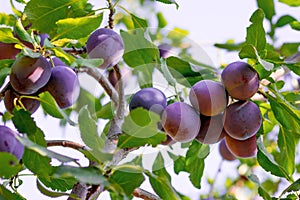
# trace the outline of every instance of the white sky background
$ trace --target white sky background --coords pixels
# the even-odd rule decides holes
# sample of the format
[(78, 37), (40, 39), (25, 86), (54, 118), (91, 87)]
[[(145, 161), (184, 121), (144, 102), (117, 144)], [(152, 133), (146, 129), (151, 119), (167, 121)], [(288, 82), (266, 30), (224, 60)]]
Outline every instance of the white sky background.
[[(213, 64), (217, 67), (221, 63), (229, 63), (238, 60), (237, 52), (228, 54), (213, 47), (213, 43), (223, 43), (229, 39), (233, 39), (238, 42), (244, 41), (246, 34), (246, 27), (250, 24), (249, 19), (251, 15), (257, 8), (255, 0), (205, 0), (177, 0), (180, 6), (177, 11), (174, 5), (157, 4), (157, 8), (163, 12), (168, 22), (168, 28), (179, 27), (190, 31), (189, 38), (204, 49), (207, 53)], [(206, 164), (202, 184), (203, 186), (201, 190), (195, 189), (189, 181), (187, 174), (183, 173), (173, 176), (173, 183), (176, 189), (195, 200), (199, 199), (199, 193), (207, 193), (209, 189), (205, 183), (206, 176), (213, 178), (217, 170), (218, 165), (221, 159), (218, 153), (217, 145), (211, 146), (211, 153), (206, 160)], [(51, 118), (44, 119), (42, 112), (36, 112), (34, 116), (38, 124), (47, 135), (47, 139), (71, 139), (75, 141), (80, 141), (78, 131), (74, 128), (68, 127), (67, 131), (60, 129), (58, 125), (58, 120)], [(29, 177), (24, 177), (24, 183), (19, 189), (20, 193), (24, 195), (27, 199), (33, 200), (38, 199), (50, 199), (39, 193), (36, 188), (35, 181)], [(299, 32), (294, 31), (287, 26), (278, 30), (277, 35), (279, 39), (277, 43), (286, 42), (299, 42)], [(215, 186), (223, 188), (224, 178), (227, 176), (235, 176), (236, 167), (239, 161), (234, 162), (224, 162), (221, 175), (218, 180)], [(276, 2), (276, 11), (278, 16), (285, 14), (289, 14), (295, 17), (299, 17), (300, 8), (292, 8)], [(0, 12), (10, 13), (9, 0), (0, 0)], [(60, 148), (60, 152), (69, 152), (74, 157), (82, 156), (76, 152), (64, 148)], [(104, 6), (106, 1), (94, 0), (91, 2), (99, 2)], [(101, 196), (100, 200), (106, 200), (108, 196)], [(144, 183), (143, 188), (147, 189), (149, 185)], [(172, 174), (172, 166), (167, 170)], [(66, 197), (62, 197), (57, 199), (66, 199)], [(264, 27), (268, 29), (268, 24)], [(3, 110), (3, 105), (0, 106)], [(243, 196), (238, 199), (243, 199)], [(143, 17), (143, 15), (138, 16)]]

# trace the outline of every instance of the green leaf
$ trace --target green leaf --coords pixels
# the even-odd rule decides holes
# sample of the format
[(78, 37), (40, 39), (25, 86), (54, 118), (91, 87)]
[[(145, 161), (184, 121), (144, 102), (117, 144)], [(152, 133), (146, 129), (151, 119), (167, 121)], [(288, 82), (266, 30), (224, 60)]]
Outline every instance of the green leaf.
[(119, 136), (118, 146), (121, 148), (139, 147), (147, 144), (155, 146), (160, 143), (166, 139), (166, 134), (158, 132), (157, 124), (160, 120), (160, 116), (155, 113), (141, 108), (137, 108), (132, 110), (129, 115), (125, 117), (122, 127), (123, 134)]
[(175, 4), (176, 5), (176, 9), (180, 8), (179, 7), (179, 6), (175, 0), (157, 0), (155, 1), (161, 2), (167, 4)]
[(280, 0), (278, 1), (286, 4), (290, 6), (300, 6), (300, 0)]
[(152, 173), (153, 173), (159, 177), (163, 178), (170, 182), (171, 184), (171, 177), (167, 171), (165, 167), (166, 166), (168, 165), (166, 164), (165, 164), (162, 154), (159, 152), (157, 155), (157, 156), (153, 164), (152, 169)]
[(183, 60), (179, 58), (172, 56), (167, 58), (166, 63), (169, 68), (168, 68), (173, 77), (177, 80), (177, 82), (185, 86), (190, 87), (200, 80), (202, 80), (203, 79), (201, 73), (193, 71), (190, 63)]
[(96, 98), (93, 94), (82, 88), (81, 87), (80, 92), (78, 99), (75, 104), (74, 109), (75, 111), (79, 113), (80, 110), (85, 106), (87, 106), (88, 109), (92, 116), (93, 115), (97, 112), (102, 109), (101, 100), (100, 98)]
[(107, 181), (106, 177), (103, 176), (101, 171), (99, 169), (92, 167), (78, 167), (62, 165), (55, 168), (53, 176), (56, 178), (70, 178), (74, 177), (79, 181), (83, 183), (93, 184), (98, 185), (103, 184), (104, 186), (107, 185)]
[(263, 10), (266, 17), (271, 23), (272, 21), (272, 17), (276, 14), (275, 11), (274, 4), (274, 0), (257, 0), (258, 7), (262, 9)]
[(56, 178), (52, 176), (46, 178), (42, 177), (39, 176), (38, 178), (41, 183), (47, 187), (50, 188), (55, 191), (61, 191), (66, 192), (67, 190), (71, 190), (73, 187), (77, 182), (77, 180), (73, 177), (65, 177), (67, 178), (60, 177)]
[(225, 49), (229, 51), (240, 51), (244, 45), (244, 43), (234, 43), (234, 41), (232, 40), (228, 40), (227, 42), (222, 44), (223, 43), (217, 43), (213, 45), (217, 47), (219, 48), (224, 49)]
[(292, 56), (292, 55), (297, 53), (298, 51), (298, 49), (300, 45), (300, 43), (283, 43), (281, 47), (280, 46), (280, 51), (283, 56), (287, 57)]
[(295, 18), (289, 15), (284, 15), (280, 17), (277, 21), (275, 25), (277, 27), (282, 27), (296, 20)]
[(1, 162), (0, 169), (0, 177), (3, 178), (9, 179), (10, 178), (17, 174), (22, 168), (22, 167), (19, 163), (19, 162), (15, 156), (10, 153), (6, 152), (0, 152), (0, 164)]
[(103, 150), (105, 142), (104, 134), (101, 134), (101, 137), (98, 135), (97, 126), (95, 121), (91, 116), (86, 106), (80, 110), (78, 120), (81, 137), (83, 141), (91, 150), (92, 155), (100, 161), (104, 161), (110, 159), (111, 155), (104, 153)]
[(239, 53), (239, 57), (242, 59), (244, 58), (248, 58), (257, 59), (256, 54), (256, 52), (253, 45), (249, 44), (245, 45), (244, 45), (240, 51)]
[(44, 111), (51, 116), (60, 119), (65, 119), (69, 124), (73, 126), (77, 125), (76, 122), (72, 121), (68, 115), (63, 110), (59, 108), (55, 100), (50, 93), (46, 91), (46, 92), (41, 93), (39, 94), (40, 100), (41, 105)]
[(283, 177), (287, 179), (287, 180), (291, 180), (291, 178), (285, 170), (274, 161), (271, 157), (271, 156), (266, 150), (261, 139), (258, 139), (257, 142), (258, 147), (257, 160), (261, 167), (268, 172), (269, 172), (274, 175), (279, 177)]
[(52, 39), (54, 40), (62, 38), (77, 39), (83, 38), (88, 36), (88, 35), (99, 27), (102, 21), (103, 17), (103, 13), (101, 13), (101, 14), (83, 17), (62, 19), (56, 22), (58, 28), (57, 31), (57, 35)]
[(171, 86), (175, 87), (176, 85), (176, 80), (173, 76), (169, 70), (167, 65), (165, 61), (162, 58), (161, 65), (161, 70), (164, 76), (164, 77), (168, 82)]
[(37, 128), (38, 129), (34, 120), (31, 116), (30, 112), (27, 111), (23, 109), (19, 109), (21, 110), (14, 110), (14, 115), (12, 118), (12, 120), (15, 126), (18, 130), (18, 132), (22, 133), (26, 133), (28, 135), (33, 135), (37, 132)]
[(6, 43), (20, 43), (20, 41), (14, 37), (11, 29), (9, 28), (0, 28), (0, 41)]
[(88, 67), (95, 68), (99, 67), (103, 62), (103, 59), (89, 59), (77, 58), (75, 62), (78, 67), (84, 66)]
[[(289, 130), (294, 132), (298, 134), (300, 134), (300, 112), (294, 108), (279, 94), (274, 90), (271, 91), (275, 94), (277, 98), (275, 98), (272, 96), (268, 94), (266, 94), (271, 106), (271, 108), (274, 113), (275, 118), (277, 119), (279, 123), (283, 126), (285, 130)], [(268, 88), (271, 89), (271, 87)]]
[(261, 185), (259, 180), (257, 176), (253, 174), (251, 174), (248, 178), (253, 182), (259, 186), (258, 189), (258, 194), (265, 200), (270, 200), (272, 199), (270, 195), (268, 193)]
[(294, 21), (290, 23), (291, 28), (292, 28), (299, 31), (300, 29), (300, 22), (298, 21)]
[(296, 145), (297, 141), (296, 136), (293, 132), (285, 130), (283, 127), (280, 127), (280, 130), (278, 135), (278, 139), (277, 143), (280, 150), (279, 155), (277, 160), (276, 158), (277, 163), (281, 166), (287, 171), (289, 175), (292, 175), (295, 169), (295, 163)]
[(49, 150), (48, 149), (33, 142), (25, 136), (23, 137), (18, 137), (18, 140), (28, 149), (32, 150), (38, 153), (42, 156), (56, 159), (61, 162), (74, 162), (77, 160), (72, 158), (71, 158), (67, 156), (62, 155), (53, 151)]
[(135, 15), (131, 13), (130, 15), (134, 25), (134, 28), (138, 29), (139, 28), (148, 28), (148, 24), (147, 20), (140, 18)]
[(15, 25), (16, 21), (16, 19), (14, 15), (10, 14), (2, 13), (1, 11), (0, 16), (0, 24), (2, 25), (11, 26), (11, 27)]
[(144, 181), (145, 179), (143, 175), (143, 170), (139, 166), (129, 165), (120, 165), (122, 166), (117, 166), (114, 170), (113, 168), (113, 172), (108, 181), (114, 184), (111, 186), (117, 185), (117, 188), (121, 188), (126, 195), (128, 196), (132, 193), (134, 189), (138, 188)]
[(159, 51), (157, 47), (151, 42), (144, 37), (144, 30), (142, 29), (135, 29), (134, 31), (128, 32), (123, 31), (122, 30), (121, 35), (123, 39), (125, 47), (125, 51), (123, 56), (124, 60), (129, 66), (134, 68), (137, 67), (141, 67), (149, 65), (151, 66), (154, 64), (159, 63)]
[(0, 185), (0, 199), (3, 200), (24, 200), (24, 198), (23, 198), (17, 194), (16, 193), (12, 193), (11, 191), (7, 189), (1, 184)]
[(158, 27), (161, 28), (162, 28), (166, 27), (168, 23), (167, 22), (167, 21), (164, 16), (162, 12), (158, 12), (156, 15), (158, 23)]
[(188, 31), (177, 27), (176, 27), (170, 31), (167, 36), (167, 38), (171, 39), (172, 41), (172, 46), (177, 47), (179, 47), (181, 44), (183, 39), (187, 37), (186, 36), (190, 33)]
[(51, 191), (46, 188), (42, 185), (38, 179), (36, 181), (37, 187), (40, 192), (46, 196), (54, 198), (63, 196), (67, 196), (71, 195), (69, 193), (57, 192)]
[(204, 161), (207, 156), (208, 156), (209, 152), (209, 147), (208, 145), (204, 145), (195, 140), (194, 140), (188, 150), (186, 156), (186, 168), (189, 173), (190, 173), (189, 177), (192, 183), (195, 187), (200, 189), (201, 187), (201, 179), (203, 175), (204, 165)]
[(34, 41), (31, 37), (29, 33), (28, 34), (22, 24), (21, 19), (18, 19), (16, 24), (15, 27), (15, 31), (18, 36), (20, 39), (28, 42), (33, 43)]
[(53, 0), (49, 1), (39, 0), (30, 0), (25, 7), (24, 12), (28, 18), (29, 21), (32, 22), (32, 28), (35, 28), (40, 31), (44, 33), (49, 33), (51, 37), (53, 37), (57, 28), (56, 23), (59, 20), (67, 18), (86, 16), (84, 9), (86, 5), (86, 1), (80, 0)]
[(177, 157), (171, 156), (174, 161), (174, 172), (177, 174), (179, 174), (179, 172), (183, 171), (187, 172), (186, 165), (185, 166), (186, 160), (186, 158), (182, 156), (175, 156)]
[(137, 67), (133, 69), (132, 74), (137, 76), (138, 81), (140, 88), (154, 87), (153, 86), (152, 81), (152, 77), (154, 69), (154, 65), (150, 64), (146, 65), (145, 65)]
[(51, 116), (55, 118), (63, 119), (64, 118), (62, 114), (61, 113), (60, 109), (56, 103), (54, 98), (53, 98), (49, 92), (44, 92), (40, 94), (39, 93), (40, 101), (41, 105), (44, 111)]
[(153, 174), (148, 172), (149, 173), (146, 173), (148, 177), (152, 187), (156, 193), (157, 194), (158, 194), (161, 199), (176, 200), (177, 200), (181, 199), (174, 189), (171, 184), (166, 178), (157, 176), (158, 175)]
[(97, 118), (106, 119), (112, 119), (114, 115), (114, 105), (113, 107), (112, 102), (108, 102), (108, 103), (102, 106), (101, 109), (98, 110), (96, 114)]
[(246, 40), (247, 44), (250, 44), (254, 46), (258, 52), (259, 52), (265, 49), (266, 43), (266, 39), (265, 35), (266, 35), (263, 25), (264, 13), (261, 9), (257, 9), (252, 15), (249, 21), (253, 23), (247, 28), (247, 33)]
[(286, 188), (281, 194), (280, 197), (284, 195), (285, 193), (294, 191), (296, 192), (300, 190), (300, 179), (297, 180)]

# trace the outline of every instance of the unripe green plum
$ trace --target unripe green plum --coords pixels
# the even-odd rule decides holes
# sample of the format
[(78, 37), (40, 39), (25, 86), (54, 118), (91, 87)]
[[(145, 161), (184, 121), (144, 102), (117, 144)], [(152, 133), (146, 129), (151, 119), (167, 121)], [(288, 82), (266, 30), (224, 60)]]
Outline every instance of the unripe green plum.
[(260, 127), (262, 123), (262, 116), (260, 111), (257, 105), (254, 103), (250, 101), (238, 101), (228, 106), (225, 111), (223, 116), (224, 128), (228, 135), (238, 140), (244, 140), (249, 138), (256, 134)]
[(259, 87), (260, 80), (259, 79), (258, 73), (247, 63), (241, 62), (234, 62), (225, 67), (221, 75), (222, 84), (223, 83), (230, 96), (236, 99), (241, 100), (246, 100), (252, 97), (257, 91)]
[(201, 127), (199, 132), (196, 138), (198, 141), (204, 144), (214, 144), (218, 142), (225, 137), (226, 133), (223, 127), (223, 123), (222, 119), (223, 115), (221, 114), (218, 115), (209, 117), (210, 116), (200, 116), (201, 122)]
[(5, 126), (1, 125), (0, 126), (0, 152), (7, 152), (13, 154), (19, 161), (22, 157), (24, 152), (24, 147), (16, 138), (14, 134), (16, 134), (9, 128)]
[(14, 46), (15, 44), (10, 43), (6, 43), (0, 42), (0, 60), (5, 59), (16, 59), (16, 55), (21, 51), (20, 49), (16, 49)]
[(166, 97), (163, 92), (156, 88), (143, 88), (133, 95), (133, 96), (130, 101), (129, 106), (130, 111), (136, 108), (141, 107), (147, 110), (149, 110), (158, 114), (160, 116), (167, 105), (167, 102)]
[(90, 58), (102, 58), (104, 63), (100, 65), (99, 68), (104, 69), (108, 67), (111, 67), (117, 64), (121, 59), (123, 55), (124, 51), (124, 45), (123, 40), (119, 34), (118, 34), (112, 30), (107, 28), (100, 28), (95, 31), (90, 35), (86, 44), (87, 51), (89, 59)]
[[(13, 114), (13, 109), (15, 108), (15, 104), (14, 103), (15, 99), (19, 99), (20, 97), (21, 96), (14, 91), (10, 89), (5, 92), (4, 100), (4, 104), (7, 111), (11, 114)], [(28, 110), (31, 114), (35, 112), (39, 107), (40, 106), (40, 102), (38, 100), (29, 98), (23, 98), (22, 97), (21, 102), (24, 106), (26, 110)], [(18, 101), (16, 101), (17, 105), (19, 105)]]
[(162, 115), (162, 124), (165, 131), (173, 140), (180, 142), (188, 142), (194, 139), (197, 135), (200, 129), (201, 123), (199, 115), (195, 110), (194, 108), (187, 104), (183, 102), (176, 102), (167, 106), (164, 111)]
[(233, 138), (228, 135), (225, 136), (227, 146), (231, 153), (237, 157), (244, 158), (255, 157), (257, 153), (256, 135), (254, 135), (251, 137), (245, 140), (237, 140)]
[(219, 144), (219, 152), (222, 158), (228, 161), (232, 161), (236, 159), (236, 158), (231, 152), (228, 148), (226, 143), (226, 139), (224, 137), (224, 140), (223, 138)]
[(44, 91), (48, 91), (53, 97), (60, 108), (66, 108), (72, 106), (78, 98), (79, 96), (80, 90), (80, 86), (78, 78), (75, 72), (70, 68), (66, 66), (55, 66), (52, 70), (50, 79), (47, 84), (42, 90)]
[(202, 80), (193, 85), (190, 91), (189, 96), (190, 101), (193, 107), (199, 111), (202, 115), (211, 116), (217, 115), (224, 111), (227, 105), (228, 101), (228, 96), (223, 85), (220, 83), (215, 81), (209, 80)]
[(25, 56), (18, 58), (13, 64), (11, 68), (10, 81), (11, 85), (15, 91), (16, 91), (21, 94), (31, 94), (35, 93), (41, 88), (45, 85), (46, 85), (50, 78), (51, 72), (51, 63), (47, 61), (47, 59), (41, 56), (38, 58), (33, 58)]

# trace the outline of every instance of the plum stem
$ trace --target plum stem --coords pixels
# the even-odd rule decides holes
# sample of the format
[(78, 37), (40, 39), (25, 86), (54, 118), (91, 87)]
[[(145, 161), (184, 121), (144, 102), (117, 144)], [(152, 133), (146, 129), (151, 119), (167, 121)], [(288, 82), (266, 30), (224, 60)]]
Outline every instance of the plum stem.
[(110, 13), (109, 11), (108, 23), (108, 27), (111, 29), (115, 28), (114, 27), (114, 21), (113, 17), (114, 13), (114, 6), (112, 4), (111, 0), (107, 0), (108, 6)]

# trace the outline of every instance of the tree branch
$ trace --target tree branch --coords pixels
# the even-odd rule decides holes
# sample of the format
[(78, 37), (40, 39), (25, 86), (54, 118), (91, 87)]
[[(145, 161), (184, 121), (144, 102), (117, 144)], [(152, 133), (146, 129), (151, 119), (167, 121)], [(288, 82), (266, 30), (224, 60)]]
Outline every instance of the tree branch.
[(76, 150), (87, 150), (85, 146), (75, 142), (66, 140), (50, 140), (46, 141), (47, 143), (47, 147), (60, 146), (64, 147), (68, 147)]
[(114, 104), (118, 104), (119, 97), (117, 92), (116, 90), (109, 81), (97, 68), (93, 68), (82, 66), (79, 70), (79, 72), (85, 72), (96, 80), (98, 81), (105, 91), (110, 97), (112, 101)]
[(133, 192), (133, 194), (132, 192), (133, 196), (144, 199), (145, 200), (162, 200), (159, 197), (151, 193), (140, 188), (136, 188)]

